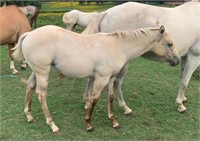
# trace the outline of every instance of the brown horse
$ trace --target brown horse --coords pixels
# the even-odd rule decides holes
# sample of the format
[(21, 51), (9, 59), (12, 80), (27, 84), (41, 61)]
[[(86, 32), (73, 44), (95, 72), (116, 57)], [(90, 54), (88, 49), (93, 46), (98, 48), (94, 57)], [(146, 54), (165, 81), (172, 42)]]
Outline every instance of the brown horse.
[[(14, 62), (12, 55), (13, 51), (9, 49), (13, 48), (18, 39), (19, 36), (24, 33), (27, 32), (31, 31), (31, 27), (25, 15), (21, 12), (17, 6), (12, 5), (10, 6), (0, 8), (0, 45), (4, 45), (8, 44), (10, 60), (10, 68), (12, 72), (12, 74), (17, 74), (18, 71), (15, 69)], [(23, 66), (22, 64), (22, 68), (25, 68), (24, 64)]]

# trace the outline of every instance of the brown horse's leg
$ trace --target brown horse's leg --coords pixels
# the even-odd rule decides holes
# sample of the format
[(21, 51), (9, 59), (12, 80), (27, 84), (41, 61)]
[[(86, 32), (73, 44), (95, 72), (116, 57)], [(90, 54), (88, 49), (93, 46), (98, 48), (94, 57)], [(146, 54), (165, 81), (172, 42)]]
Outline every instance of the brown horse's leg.
[(36, 76), (36, 93), (38, 96), (39, 101), (43, 111), (46, 119), (46, 123), (50, 126), (54, 134), (55, 132), (55, 134), (59, 133), (59, 129), (55, 124), (51, 115), (48, 108), (46, 100), (47, 95), (48, 79), (49, 74), (50, 70), (51, 67), (49, 66), (48, 68), (44, 68), (38, 69), (36, 68), (37, 71)]
[(91, 116), (94, 108), (96, 104), (97, 103), (100, 96), (101, 91), (104, 89), (107, 84), (109, 80), (109, 77), (97, 77), (99, 76), (95, 77), (94, 84), (92, 92), (90, 105), (86, 110), (85, 120), (86, 122), (87, 127), (86, 128), (87, 131), (93, 131), (93, 128), (91, 122)]
[(36, 77), (34, 72), (32, 72), (31, 77), (30, 75), (28, 82), (27, 80), (26, 94), (25, 103), (25, 107), (24, 111), (26, 115), (28, 123), (35, 122), (35, 121), (32, 116), (31, 111), (31, 96), (33, 92), (36, 88)]
[(30, 24), (32, 28), (33, 21), (32, 17), (30, 20)]
[(119, 123), (117, 121), (114, 117), (112, 109), (113, 105), (114, 93), (113, 82), (114, 84), (114, 78), (111, 78), (108, 84), (108, 94), (107, 98), (108, 106), (108, 117), (112, 123), (114, 128), (118, 128), (119, 127)]
[(13, 75), (14, 73), (14, 75), (18, 73), (18, 72), (15, 68), (14, 64), (14, 60), (12, 54), (12, 53), (15, 51), (11, 50), (14, 46), (16, 44), (8, 44), (9, 53), (10, 59), (10, 69), (12, 73)]
[(36, 10), (34, 17), (35, 27), (36, 28), (37, 17), (38, 17), (40, 11), (37, 7)]
[(36, 19), (34, 20), (35, 24), (35, 29), (36, 27)]
[(33, 22), (35, 24), (34, 27), (35, 29), (36, 27), (36, 17), (32, 17), (31, 19), (30, 17), (30, 24), (32, 28)]
[(35, 15), (32, 16), (34, 17), (30, 17), (30, 24), (32, 28), (32, 24), (34, 23), (35, 24), (34, 28), (36, 28), (36, 21), (39, 14), (39, 9), (36, 8)]

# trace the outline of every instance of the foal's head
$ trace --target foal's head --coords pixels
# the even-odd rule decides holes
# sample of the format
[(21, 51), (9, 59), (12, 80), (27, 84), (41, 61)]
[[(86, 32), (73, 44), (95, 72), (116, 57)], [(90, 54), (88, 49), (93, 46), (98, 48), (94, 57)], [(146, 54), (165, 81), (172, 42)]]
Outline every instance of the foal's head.
[(165, 30), (164, 26), (161, 26), (159, 29), (159, 35), (158, 35), (159, 37), (157, 41), (154, 45), (154, 47), (150, 50), (157, 55), (162, 57), (162, 58), (170, 63), (170, 65), (174, 66), (179, 64), (180, 60), (180, 57), (177, 51), (174, 43), (171, 37)]

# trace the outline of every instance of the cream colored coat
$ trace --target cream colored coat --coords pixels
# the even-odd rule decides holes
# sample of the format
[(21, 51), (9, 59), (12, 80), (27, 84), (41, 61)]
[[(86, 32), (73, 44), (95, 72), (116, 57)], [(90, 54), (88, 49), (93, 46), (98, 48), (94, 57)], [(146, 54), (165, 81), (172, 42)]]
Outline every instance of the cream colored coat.
[[(155, 52), (158, 56), (161, 56), (170, 62), (178, 64), (180, 59), (170, 35), (166, 32), (163, 26), (159, 28), (147, 28), (134, 31), (130, 31), (122, 32), (120, 31), (112, 33), (103, 33), (88, 35), (78, 34), (61, 28), (56, 26), (44, 26), (33, 31), (22, 35), (19, 39), (18, 43), (15, 48), (16, 50), (13, 55), (17, 59), (21, 59), (25, 58), (27, 62), (33, 71), (28, 81), (26, 91), (25, 112), (29, 123), (34, 120), (31, 114), (31, 95), (35, 88), (42, 108), (46, 118), (47, 123), (55, 134), (59, 129), (55, 124), (51, 116), (46, 103), (48, 79), (52, 64), (56, 68), (63, 74), (67, 76), (80, 78), (84, 77), (88, 77), (93, 80), (93, 86), (91, 90), (91, 97), (87, 100), (88, 105), (86, 112), (85, 119), (88, 131), (91, 131), (93, 128), (91, 124), (91, 115), (94, 107), (97, 102), (102, 91), (105, 87), (120, 71), (125, 64), (131, 60), (140, 56), (152, 48), (156, 46), (163, 51)], [(109, 103), (109, 107), (108, 118), (112, 121), (113, 127), (118, 127), (119, 123), (115, 119), (112, 112), (112, 107)], [(108, 99), (112, 99), (112, 98), (109, 94)], [(111, 103), (112, 100), (107, 101)]]

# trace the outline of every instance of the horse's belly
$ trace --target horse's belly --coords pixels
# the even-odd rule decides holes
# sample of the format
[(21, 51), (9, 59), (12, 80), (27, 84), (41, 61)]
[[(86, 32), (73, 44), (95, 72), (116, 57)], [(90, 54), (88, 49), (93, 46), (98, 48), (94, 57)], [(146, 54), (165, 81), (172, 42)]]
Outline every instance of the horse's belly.
[(82, 59), (76, 60), (72, 60), (68, 59), (70, 60), (65, 60), (61, 62), (55, 64), (55, 66), (63, 75), (67, 76), (80, 78), (85, 77), (92, 76), (93, 74), (93, 64), (91, 62), (87, 62), (80, 60)]
[(16, 32), (12, 32), (14, 31), (10, 29), (12, 28), (9, 28), (5, 27), (4, 29), (0, 30), (0, 45), (2, 45), (12, 43), (16, 43), (17, 39), (17, 34), (15, 34), (19, 32), (14, 33)]

